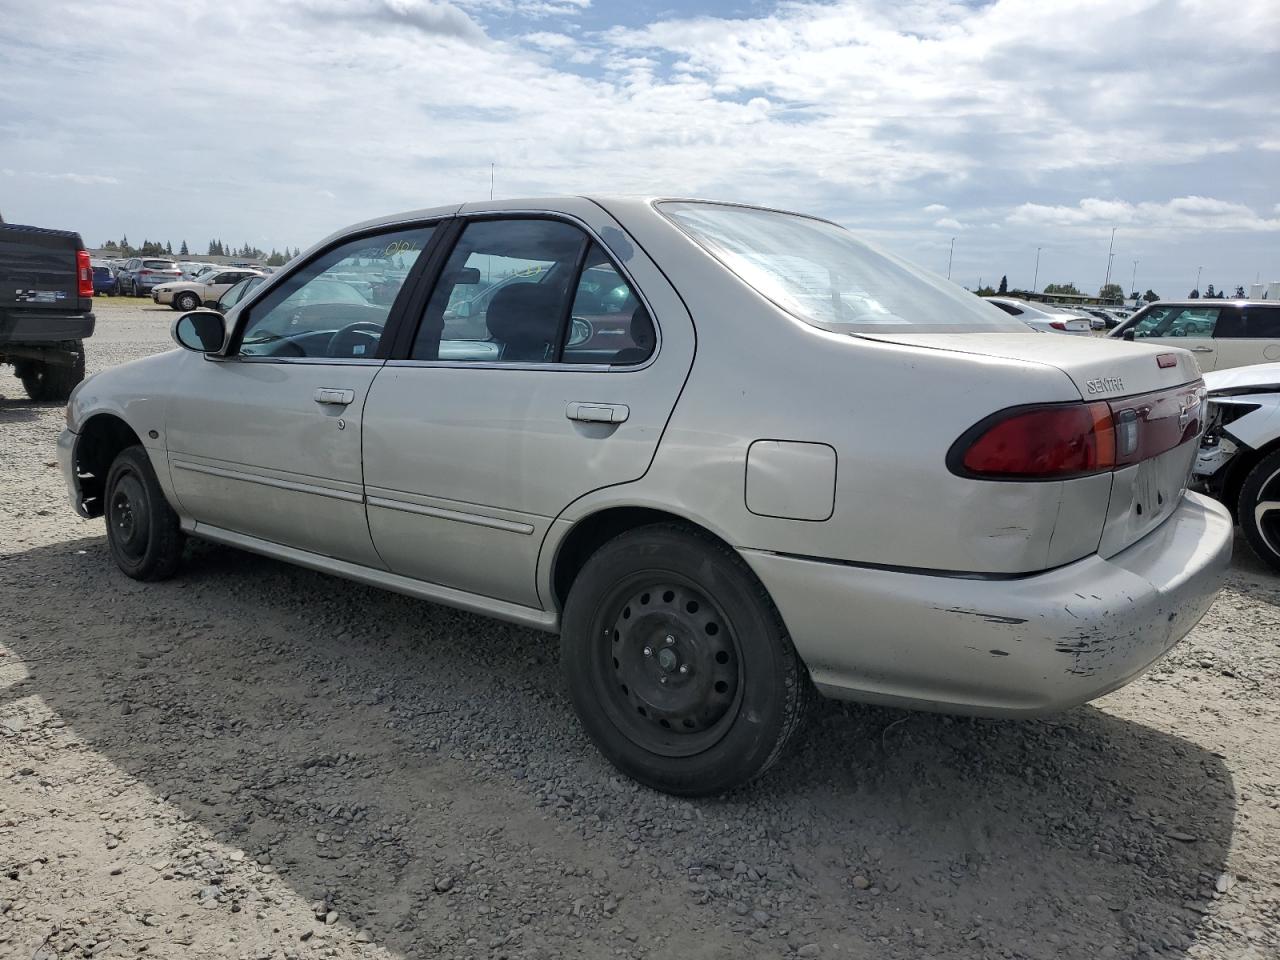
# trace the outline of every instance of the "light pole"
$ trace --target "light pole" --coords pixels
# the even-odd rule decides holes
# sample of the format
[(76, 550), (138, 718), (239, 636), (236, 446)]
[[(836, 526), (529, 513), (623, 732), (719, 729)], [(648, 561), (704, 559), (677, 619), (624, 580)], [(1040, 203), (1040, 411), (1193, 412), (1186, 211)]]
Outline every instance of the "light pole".
[(1202, 264), (1201, 266), (1198, 266), (1196, 283), (1194, 288), (1198, 297), (1199, 293), (1199, 290), (1201, 275), (1203, 268)]
[(1133, 262), (1133, 270), (1130, 288), (1131, 292), (1136, 292), (1136, 270), (1140, 261), (1136, 258)]
[(1108, 258), (1108, 265), (1104, 282), (1104, 289), (1110, 282), (1110, 276), (1112, 265), (1112, 261), (1114, 254), (1114, 239), (1117, 227), (1112, 227)]
[(1038, 269), (1042, 247), (1038, 246), (1036, 249), (1035, 269), (1033, 278), (1032, 291), (1033, 293), (1038, 292), (1037, 284), (1038, 282)]
[(952, 263), (954, 251), (954, 246), (955, 238), (952, 236), (950, 243), (950, 249), (948, 261), (947, 278), (950, 279), (951, 277)]

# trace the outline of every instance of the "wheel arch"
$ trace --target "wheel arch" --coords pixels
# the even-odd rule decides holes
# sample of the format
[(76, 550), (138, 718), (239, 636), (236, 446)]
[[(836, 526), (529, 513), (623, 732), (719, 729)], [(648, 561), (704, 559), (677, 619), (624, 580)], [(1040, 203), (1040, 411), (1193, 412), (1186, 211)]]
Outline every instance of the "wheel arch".
[(568, 531), (558, 540), (552, 560), (551, 577), (552, 599), (557, 610), (563, 610), (570, 589), (589, 557), (608, 541), (621, 534), (641, 527), (667, 523), (677, 524), (728, 547), (734, 549), (725, 539), (701, 523), (661, 508), (636, 505), (614, 505), (601, 508), (575, 521)]
[(1259, 447), (1255, 448), (1242, 446), (1240, 450), (1227, 466), (1225, 475), (1222, 482), (1220, 499), (1238, 521), (1237, 512), (1240, 492), (1248, 475), (1257, 464), (1271, 454), (1280, 451), (1280, 436)]
[(74, 462), (78, 481), (80, 501), (86, 517), (99, 517), (104, 513), (103, 496), (108, 471), (119, 452), (127, 447), (142, 444), (140, 437), (125, 420), (113, 413), (101, 412), (90, 416), (82, 425), (74, 452)]

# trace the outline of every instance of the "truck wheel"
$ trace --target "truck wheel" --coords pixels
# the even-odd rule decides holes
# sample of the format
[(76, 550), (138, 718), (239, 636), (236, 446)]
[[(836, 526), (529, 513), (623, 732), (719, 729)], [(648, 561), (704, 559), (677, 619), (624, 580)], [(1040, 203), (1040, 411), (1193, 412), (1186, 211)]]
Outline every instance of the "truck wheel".
[(194, 292), (182, 292), (175, 297), (173, 301), (173, 309), (185, 312), (193, 311), (199, 308), (201, 304), (200, 298)]
[(760, 776), (776, 761), (798, 726), (811, 688), (809, 678), (766, 591), (743, 561), (726, 546), (678, 525), (654, 525), (627, 532), (606, 543), (586, 563), (570, 590), (564, 615), (560, 657), (574, 707), (590, 737), (605, 756), (624, 773), (657, 790), (684, 796), (719, 794)]
[(76, 343), (74, 347), (76, 358), (74, 363), (69, 365), (51, 363), (40, 361), (30, 361), (22, 366), (21, 377), (26, 392), (31, 400), (41, 402), (66, 401), (75, 386), (83, 380), (85, 375), (85, 357), (82, 344)]
[(1265, 457), (1248, 473), (1241, 487), (1237, 504), (1237, 521), (1246, 540), (1257, 556), (1274, 569), (1280, 572), (1280, 450)]
[(177, 516), (165, 498), (145, 450), (140, 444), (125, 448), (117, 455), (108, 472), (105, 490), (105, 516), (109, 549), (117, 565), (129, 577), (143, 581), (155, 581), (169, 578), (176, 572), (182, 557), (184, 539)]

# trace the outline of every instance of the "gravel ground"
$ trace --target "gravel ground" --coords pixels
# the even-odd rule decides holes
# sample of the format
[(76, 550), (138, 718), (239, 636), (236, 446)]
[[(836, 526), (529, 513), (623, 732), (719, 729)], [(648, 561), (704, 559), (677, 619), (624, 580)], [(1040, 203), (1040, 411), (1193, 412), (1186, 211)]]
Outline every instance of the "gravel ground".
[[(102, 521), (80, 521), (67, 505), (53, 450), (62, 408), (28, 403), (6, 369), (0, 380), (0, 956), (31, 957), (757, 957), (1275, 957), (1280, 955), (1280, 779), (1275, 686), (1280, 674), (1280, 583), (1240, 548), (1227, 588), (1204, 622), (1148, 677), (1092, 705), (1037, 722), (979, 721), (820, 702), (791, 752), (764, 781), (731, 797), (697, 803), (667, 798), (618, 777), (582, 736), (559, 683), (555, 638), (214, 546), (193, 544), (184, 573), (166, 584), (140, 585), (117, 573), (105, 549)], [(167, 348), (171, 311), (137, 301), (105, 300), (87, 357), (91, 371)]]

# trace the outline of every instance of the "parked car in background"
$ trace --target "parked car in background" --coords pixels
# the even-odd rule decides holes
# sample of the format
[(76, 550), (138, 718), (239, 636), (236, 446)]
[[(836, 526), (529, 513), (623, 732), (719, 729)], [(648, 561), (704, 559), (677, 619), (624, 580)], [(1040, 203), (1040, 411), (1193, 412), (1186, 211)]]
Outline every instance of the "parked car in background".
[(1055, 310), (1050, 307), (1017, 299), (997, 296), (984, 298), (988, 302), (1040, 332), (1089, 336), (1092, 328), (1089, 320)]
[(1280, 572), (1280, 363), (1265, 363), (1210, 372), (1204, 377), (1208, 393), (1207, 427), (1194, 470), (1197, 480), (1230, 509), (1241, 531), (1255, 553), (1270, 566)]
[(250, 292), (263, 282), (265, 277), (258, 275), (254, 275), (240, 281), (224, 292), (211, 307), (220, 312), (225, 312), (238, 303)]
[(175, 310), (190, 311), (217, 301), (222, 294), (238, 283), (253, 276), (260, 276), (256, 271), (231, 268), (223, 268), (204, 271), (195, 279), (166, 282), (153, 288), (152, 295), (154, 303), (170, 305)]
[(174, 261), (165, 259), (136, 257), (129, 260), (117, 275), (121, 294), (136, 296), (147, 296), (156, 285), (181, 279), (181, 272)]
[(110, 296), (115, 294), (118, 288), (115, 275), (108, 262), (102, 261), (92, 261), (91, 266), (93, 277), (93, 286), (95, 295), (102, 294)]
[(1182, 347), (1194, 353), (1202, 371), (1219, 370), (1280, 360), (1280, 302), (1267, 300), (1215, 300), (1193, 299), (1182, 301), (1159, 301), (1143, 308), (1108, 334), (1111, 338)]
[[(1203, 387), (1191, 355), (1176, 349), (1043, 336), (953, 284), (862, 243), (836, 224), (801, 215), (715, 202), (573, 197), (454, 205), (367, 222), (330, 236), (226, 311), (191, 311), (172, 325), (180, 349), (104, 369), (72, 397), (58, 452), (76, 511), (106, 518), (108, 551), (128, 577), (154, 581), (177, 573), (188, 534), (559, 634), (570, 698), (589, 736), (622, 771), (658, 789), (688, 795), (721, 793), (766, 771), (798, 728), (810, 694), (973, 714), (1025, 716), (1063, 709), (1112, 691), (1150, 667), (1200, 619), (1215, 597), (1233, 542), (1228, 511), (1186, 487), (1202, 429)], [(450, 321), (455, 289), (536, 271)], [(370, 300), (341, 276), (400, 276), (398, 295)]]
[(94, 276), (89, 254), (77, 232), (0, 222), (0, 364), (10, 364), (31, 401), (64, 401), (85, 375), (84, 340), (92, 335), (96, 323), (93, 311)]
[(218, 265), (204, 262), (190, 261), (180, 261), (177, 265), (182, 274), (181, 279), (193, 279), (200, 274), (210, 269), (214, 268)]

